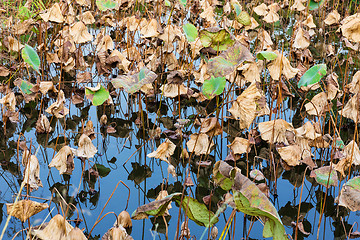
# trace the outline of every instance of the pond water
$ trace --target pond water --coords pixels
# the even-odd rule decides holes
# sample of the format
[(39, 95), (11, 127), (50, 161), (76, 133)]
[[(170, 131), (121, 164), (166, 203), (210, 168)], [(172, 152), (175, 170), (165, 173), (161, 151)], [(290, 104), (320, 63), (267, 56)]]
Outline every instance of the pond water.
[[(161, 189), (167, 189), (169, 193), (181, 192), (188, 172), (174, 156), (172, 162), (178, 162), (176, 178), (168, 175), (166, 163), (157, 159), (145, 157), (159, 145), (159, 140), (149, 140), (147, 133), (144, 140), (143, 129), (133, 122), (138, 118), (127, 111), (132, 102), (133, 112), (138, 113), (137, 98), (128, 99), (123, 96), (118, 99), (108, 122), (116, 127), (117, 133), (104, 135), (104, 129), (100, 128), (99, 118), (103, 111), (102, 107), (87, 106), (71, 107), (65, 131), (69, 145), (74, 147), (79, 135), (83, 121), (91, 120), (95, 127), (96, 138), (92, 141), (98, 149), (96, 156), (85, 163), (85, 169), (87, 170), (95, 163), (101, 164), (109, 170), (108, 175), (101, 177), (95, 182), (90, 182), (85, 171), (81, 179), (82, 160), (75, 158), (75, 169), (72, 175), (60, 176), (55, 168), (48, 169), (48, 165), (54, 154), (54, 144), (58, 136), (65, 132), (59, 120), (53, 120), (56, 131), (48, 136), (36, 134), (32, 118), (39, 113), (31, 106), (24, 106), (24, 114), (20, 114), (21, 124), (7, 124), (8, 135), (2, 135), (2, 139), (6, 140), (3, 146), (1, 182), (1, 229), (5, 224), (7, 216), (5, 203), (11, 203), (19, 190), (21, 178), (16, 166), (17, 159), (16, 144), (20, 132), (27, 143), (33, 145), (40, 163), (40, 175), (43, 187), (31, 193), (30, 199), (43, 202), (54, 197), (49, 209), (36, 215), (30, 223), (35, 227), (58, 213), (64, 214), (56, 202), (61, 201), (58, 194), (50, 195), (56, 187), (63, 197), (76, 206), (69, 214), (69, 219), (82, 219), (79, 227), (84, 228), (86, 233), (90, 231), (100, 214), (111, 212), (118, 214), (125, 209), (131, 214), (139, 206), (154, 200)], [(305, 166), (300, 165), (288, 171), (279, 170), (277, 182), (267, 180), (270, 191), (270, 200), (278, 210), (286, 229), (287, 234), (293, 234), (294, 230), (291, 226), (291, 222), (296, 220), (298, 206), (301, 199), (301, 210), (305, 231), (310, 232), (309, 240), (315, 238), (321, 209), (325, 194), (325, 187), (316, 184), (307, 171), (303, 189), (301, 185), (305, 170)], [(339, 187), (331, 187), (328, 191), (322, 222), (319, 231), (319, 239), (346, 239), (344, 227), (348, 230), (358, 217), (356, 213), (348, 214), (334, 204), (334, 198), (339, 194)], [(161, 219), (157, 219), (158, 226), (151, 218), (143, 220), (133, 220), (131, 235), (134, 239), (165, 239), (165, 226)], [(208, 195), (211, 184), (211, 172), (209, 166), (198, 167), (192, 164), (190, 176), (195, 185), (186, 189), (189, 195), (201, 201), (204, 196)], [(215, 137), (215, 150), (206, 158), (211, 161), (224, 160), (228, 153), (229, 135), (225, 131), (221, 136)], [(247, 238), (252, 219), (237, 212), (234, 226), (236, 238)], [(93, 240), (103, 235), (115, 222), (115, 214), (108, 214), (92, 231)], [(25, 238), (21, 230), (28, 227), (28, 223), (21, 224), (18, 220), (11, 218), (4, 239), (10, 239), (17, 233), (18, 239)], [(179, 210), (173, 202), (168, 218), (168, 236), (176, 236)], [(250, 239), (262, 239), (262, 224), (257, 220), (253, 225), (249, 235)], [(219, 217), (220, 221), (216, 224), (220, 235), (232, 211), (230, 207)], [(199, 239), (205, 229), (189, 220), (190, 234)], [(256, 161), (256, 169), (261, 167), (265, 175), (270, 174), (269, 162), (265, 159)], [(114, 192), (115, 186), (121, 179), (130, 189), (129, 203), (127, 207), (128, 189), (120, 183)], [(246, 158), (237, 163), (246, 173)], [(148, 122), (156, 121), (156, 114), (152, 113), (148, 115)], [(177, 122), (169, 110), (167, 120), (173, 123)], [(231, 125), (231, 120), (225, 119), (224, 126)], [(65, 139), (59, 138), (57, 143), (60, 147)], [(286, 115), (292, 119), (291, 111)], [(306, 235), (299, 234), (299, 239)], [(216, 196), (225, 193), (220, 191)], [(107, 202), (113, 192), (112, 198)], [(184, 217), (182, 212), (182, 222)]]

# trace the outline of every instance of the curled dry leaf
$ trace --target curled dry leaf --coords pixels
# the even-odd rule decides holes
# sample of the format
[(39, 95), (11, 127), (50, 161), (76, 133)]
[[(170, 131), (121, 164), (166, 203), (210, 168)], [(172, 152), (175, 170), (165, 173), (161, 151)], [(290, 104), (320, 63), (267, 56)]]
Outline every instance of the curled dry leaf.
[(310, 28), (310, 29), (312, 28), (316, 28), (316, 26), (313, 19), (313, 15), (311, 14), (310, 14), (305, 21), (302, 22), (302, 24), (303, 24)]
[(36, 22), (32, 19), (26, 19), (28, 20), (20, 21), (14, 25), (12, 31), (15, 35), (21, 35), (32, 29), (32, 25)]
[(84, 24), (83, 22), (79, 21), (69, 28), (69, 33), (75, 43), (84, 43), (92, 40), (93, 39), (92, 35), (88, 32), (87, 28)]
[(65, 99), (64, 92), (61, 90), (60, 90), (57, 97), (57, 101), (55, 102), (49, 107), (45, 110), (48, 113), (53, 115), (57, 118), (62, 118), (69, 113), (69, 109), (65, 107)]
[(358, 176), (351, 179), (345, 183), (342, 187), (339, 197), (335, 199), (335, 203), (336, 201), (340, 206), (344, 206), (352, 211), (359, 211), (360, 209), (360, 197), (359, 199), (360, 191), (360, 176)]
[(355, 94), (360, 92), (360, 71), (357, 71), (354, 75), (351, 82), (344, 87), (351, 93)]
[(261, 134), (261, 138), (266, 141), (268, 141), (271, 143), (284, 143), (287, 145), (289, 144), (286, 138), (286, 130), (292, 131), (294, 130), (292, 124), (289, 123), (282, 119), (277, 119), (275, 120), (259, 123), (258, 127)]
[(95, 20), (91, 12), (89, 11), (87, 11), (82, 14), (77, 16), (78, 20), (83, 22), (85, 25), (86, 23), (86, 25), (95, 23)]
[(360, 165), (360, 151), (358, 146), (356, 142), (352, 140), (349, 144), (344, 147), (343, 152), (343, 156), (340, 161), (336, 164), (333, 164), (334, 168), (335, 169), (340, 173), (341, 173), (344, 178), (346, 176), (345, 172), (351, 165), (352, 164), (356, 165)]
[(242, 154), (248, 152), (250, 152), (251, 148), (250, 149), (251, 144), (250, 144), (249, 140), (240, 137), (236, 137), (232, 143), (227, 146), (232, 150), (234, 154)]
[(350, 16), (349, 16), (342, 20), (342, 24), (340, 28), (344, 37), (345, 37), (350, 41), (356, 42), (360, 42), (360, 14), (355, 14)]
[(78, 145), (79, 146), (76, 152), (77, 157), (90, 158), (94, 157), (97, 152), (97, 149), (93, 144), (91, 140), (86, 134), (82, 134), (79, 140)]
[(296, 33), (294, 41), (293, 47), (300, 49), (304, 49), (308, 47), (310, 44), (309, 36), (307, 32), (304, 31), (302, 27), (299, 27)]
[(41, 114), (41, 115), (37, 121), (36, 124), (36, 132), (39, 133), (48, 133), (52, 131), (52, 126), (51, 128), (50, 123), (47, 117), (43, 114)]
[(6, 107), (11, 111), (13, 112), (17, 109), (15, 109), (16, 104), (16, 100), (15, 95), (13, 92), (10, 92), (1, 99), (0, 98), (0, 103), (4, 105)]
[(36, 214), (49, 207), (47, 203), (39, 203), (34, 201), (28, 200), (20, 200), (15, 203), (7, 204), (6, 205), (8, 214), (17, 218), (23, 222), (24, 222), (32, 216)]
[(112, 51), (114, 48), (114, 43), (111, 37), (108, 35), (103, 36), (100, 32), (93, 44), (96, 45), (96, 50), (97, 52), (101, 52), (105, 51), (110, 50)]
[(162, 86), (161, 85), (160, 89), (165, 97), (175, 98), (176, 97), (180, 95), (187, 95), (188, 93), (188, 88), (183, 84), (166, 84)]
[(117, 227), (121, 225), (124, 228), (130, 228), (132, 227), (132, 223), (130, 214), (126, 211), (125, 210), (123, 211), (118, 215), (117, 220), (114, 224), (114, 227)]
[(327, 95), (325, 92), (321, 92), (313, 97), (311, 101), (305, 104), (305, 106), (306, 110), (309, 115), (321, 116), (323, 114), (331, 108), (331, 103), (328, 103)]
[(5, 77), (9, 75), (10, 73), (10, 72), (6, 67), (2, 66), (0, 66), (0, 77)]
[(141, 27), (140, 33), (141, 33), (143, 38), (149, 38), (156, 37), (160, 34), (159, 31), (159, 30), (162, 31), (161, 28), (156, 19), (152, 19), (149, 21)]
[(90, 119), (86, 124), (85, 128), (84, 129), (84, 134), (86, 135), (92, 140), (96, 138), (94, 128), (93, 123)]
[(273, 51), (279, 56), (268, 65), (268, 69), (273, 80), (278, 80), (280, 79), (280, 75), (282, 74), (288, 79), (295, 77), (295, 76), (299, 71), (298, 69), (294, 68), (290, 65), (290, 61), (278, 51), (277, 50)]
[(340, 20), (341, 17), (337, 10), (336, 9), (334, 10), (328, 14), (325, 20), (324, 19), (324, 23), (327, 25), (330, 25), (337, 24)]
[(66, 174), (71, 175), (73, 170), (74, 170), (74, 166), (73, 153), (70, 147), (68, 146), (63, 146), (59, 151), (54, 157), (49, 165), (49, 167), (55, 167), (59, 170), (59, 174)]
[(270, 5), (269, 4), (268, 9), (269, 11), (263, 19), (266, 23), (274, 23), (278, 21), (279, 21), (280, 17), (278, 13), (277, 12), (280, 8), (278, 4), (276, 3), (274, 3)]
[(77, 227), (73, 228), (68, 234), (67, 239), (70, 240), (87, 240), (87, 239), (82, 230)]
[(73, 228), (66, 220), (64, 217), (59, 214), (58, 214), (52, 218), (44, 229), (36, 230), (32, 230), (32, 235), (33, 235), (42, 240), (57, 239), (67, 239), (67, 237), (70, 232)]
[(39, 162), (36, 156), (35, 155), (31, 155), (28, 162), (26, 164), (24, 173), (23, 180), (26, 184), (28, 184), (31, 190), (37, 190), (38, 188), (43, 186), (41, 181), (40, 178), (40, 169)]
[(216, 117), (212, 117), (205, 119), (201, 119), (201, 128), (200, 133), (205, 133), (211, 137), (214, 136), (218, 135), (222, 133), (222, 128)]
[(167, 138), (166, 138), (164, 142), (157, 148), (157, 150), (153, 152), (148, 154), (147, 157), (154, 157), (169, 163), (169, 162), (168, 158), (173, 155), (176, 147), (176, 145)]
[(333, 73), (327, 76), (326, 79), (326, 85), (327, 99), (331, 101), (332, 100), (333, 100), (340, 91), (338, 81), (338, 76), (334, 71)]
[(209, 136), (206, 134), (202, 133), (198, 134), (199, 133), (195, 133), (190, 135), (190, 139), (186, 144), (190, 152), (194, 152), (196, 155), (207, 154), (211, 151), (211, 149), (214, 145), (213, 141), (210, 142)]
[(357, 93), (347, 102), (343, 109), (339, 111), (339, 114), (354, 121), (356, 123), (360, 122), (360, 93)]
[(4, 42), (4, 46), (10, 51), (18, 52), (25, 46), (23, 45), (16, 39), (11, 36), (9, 36), (5, 38), (3, 44)]
[(321, 134), (317, 132), (314, 125), (309, 121), (303, 125), (295, 130), (296, 136), (301, 136), (307, 139), (314, 140), (319, 137), (321, 137)]
[(271, 113), (266, 103), (265, 98), (261, 90), (257, 87), (256, 83), (252, 83), (241, 95), (237, 97), (236, 101), (233, 104), (229, 111), (235, 118), (240, 120), (240, 129), (249, 128), (252, 123), (257, 116), (265, 115)]
[(267, 8), (266, 4), (262, 3), (253, 9), (256, 14), (260, 16), (265, 16), (268, 12), (268, 6)]
[(41, 13), (40, 12), (40, 17), (46, 22), (50, 21), (58, 23), (61, 23), (65, 21), (65, 19), (61, 12), (60, 6), (59, 3), (55, 3), (51, 8), (46, 10), (45, 12)]
[(86, 83), (91, 82), (92, 78), (92, 76), (90, 72), (85, 72), (81, 73), (78, 73), (76, 77), (77, 84), (78, 83)]
[(174, 166), (171, 164), (170, 163), (167, 169), (169, 175), (170, 173), (175, 179), (177, 176), (176, 171)]
[(300, 164), (301, 157), (302, 153), (300, 147), (297, 145), (291, 145), (289, 146), (276, 148), (281, 157), (286, 163), (287, 165), (292, 166), (296, 166)]
[(360, 165), (360, 152), (359, 148), (357, 144), (353, 139), (350, 143), (345, 146), (343, 150), (346, 158), (348, 158), (350, 162), (351, 163), (355, 165)]
[(46, 95), (49, 90), (51, 90), (55, 92), (56, 94), (58, 91), (54, 86), (53, 82), (51, 81), (43, 81), (41, 82), (40, 83), (39, 88), (40, 92), (44, 95)]
[(295, 10), (300, 11), (302, 11), (306, 9), (306, 8), (303, 3), (305, 1), (301, 0), (295, 0), (293, 5), (290, 8), (290, 10), (295, 11)]

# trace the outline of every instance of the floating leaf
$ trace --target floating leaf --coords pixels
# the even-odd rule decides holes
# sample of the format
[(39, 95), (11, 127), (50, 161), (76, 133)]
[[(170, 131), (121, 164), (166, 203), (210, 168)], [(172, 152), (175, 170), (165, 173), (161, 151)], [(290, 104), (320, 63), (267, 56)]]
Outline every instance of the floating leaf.
[[(279, 216), (277, 211), (273, 205), (269, 200), (253, 182), (245, 176), (240, 173), (240, 170), (233, 168), (226, 163), (222, 161), (219, 165), (221, 170), (221, 173), (224, 177), (229, 176), (230, 180), (234, 174), (232, 190), (235, 204), (237, 210), (249, 215), (253, 216), (257, 216), (261, 218), (265, 224), (263, 231), (263, 237), (267, 238), (269, 237), (273, 237), (273, 239), (283, 240), (288, 239), (286, 236), (285, 229)], [(235, 171), (235, 174), (232, 172)]]
[(140, 90), (140, 88), (146, 84), (152, 83), (156, 79), (158, 75), (147, 68), (143, 67), (140, 71), (140, 72), (133, 75), (123, 75), (113, 79), (111, 81), (115, 88), (124, 88), (126, 92), (132, 94)]
[(298, 83), (298, 87), (307, 86), (314, 84), (320, 81), (322, 77), (326, 76), (327, 70), (326, 64), (319, 64), (312, 67), (303, 74), (305, 75), (303, 75)]
[(92, 168), (98, 172), (100, 177), (104, 177), (108, 175), (110, 173), (111, 169), (104, 166), (105, 165), (99, 164), (95, 164)]
[(211, 99), (216, 96), (221, 94), (224, 91), (226, 83), (226, 78), (224, 77), (219, 77), (215, 78), (212, 76), (210, 80), (208, 80), (204, 81), (202, 91), (205, 97), (206, 97), (209, 99)]
[(189, 23), (188, 23), (184, 25), (183, 28), (184, 31), (187, 39), (190, 42), (194, 42), (197, 37), (198, 37), (198, 33), (197, 29), (193, 24)]
[(224, 52), (218, 56), (213, 58), (209, 60), (208, 65), (208, 74), (212, 75), (215, 77), (222, 77), (227, 75), (234, 71), (236, 67), (245, 61), (253, 61), (253, 57), (249, 50), (246, 47), (239, 43), (236, 43), (233, 47), (229, 48), (226, 52)]
[(278, 55), (274, 52), (270, 51), (261, 51), (263, 52), (259, 52), (256, 56), (258, 59), (262, 60), (266, 59), (267, 60), (274, 60), (276, 59)]
[(26, 44), (24, 48), (23, 48), (21, 53), (23, 60), (27, 63), (39, 73), (40, 60), (38, 55), (34, 49), (28, 45)]
[(309, 10), (315, 10), (322, 6), (325, 1), (326, 0), (322, 0), (318, 2), (317, 2), (313, 0), (310, 0), (309, 5)]
[(358, 176), (351, 179), (345, 183), (342, 187), (339, 198), (335, 200), (340, 204), (338, 205), (342, 206), (349, 208), (352, 211), (359, 211), (360, 209), (360, 176)]
[(325, 166), (314, 170), (310, 173), (310, 177), (311, 177), (315, 178), (316, 182), (326, 187), (329, 186), (337, 186), (338, 184), (338, 180), (337, 173), (334, 169), (329, 166)]
[(220, 30), (216, 29), (210, 29), (206, 30), (202, 30), (199, 35), (201, 42), (204, 47), (211, 47), (216, 51), (221, 51), (226, 50), (226, 49), (234, 44), (234, 40), (232, 40), (230, 34), (227, 30), (223, 29)]
[(110, 0), (96, 0), (96, 4), (99, 9), (99, 10), (104, 11), (109, 10), (107, 9), (112, 9), (116, 8), (117, 4), (116, 1)]
[(109, 92), (102, 86), (99, 83), (96, 88), (86, 87), (85, 91), (86, 97), (90, 99), (95, 107), (103, 104), (110, 96)]

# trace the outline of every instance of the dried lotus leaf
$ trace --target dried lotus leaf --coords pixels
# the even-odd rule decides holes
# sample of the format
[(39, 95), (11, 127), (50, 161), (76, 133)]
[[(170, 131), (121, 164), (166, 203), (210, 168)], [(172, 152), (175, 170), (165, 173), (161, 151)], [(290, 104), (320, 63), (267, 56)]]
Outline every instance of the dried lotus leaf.
[(23, 222), (24, 222), (32, 216), (36, 214), (49, 207), (47, 203), (39, 203), (34, 201), (28, 200), (20, 200), (15, 203), (7, 204), (6, 203), (7, 208), (7, 212), (8, 214), (17, 218)]

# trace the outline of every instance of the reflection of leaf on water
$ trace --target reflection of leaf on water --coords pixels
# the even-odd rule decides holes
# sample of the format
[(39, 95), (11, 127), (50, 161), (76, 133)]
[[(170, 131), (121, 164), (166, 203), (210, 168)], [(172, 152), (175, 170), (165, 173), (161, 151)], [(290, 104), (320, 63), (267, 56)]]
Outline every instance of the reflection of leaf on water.
[(58, 152), (62, 147), (69, 144), (69, 140), (68, 138), (64, 139), (66, 138), (62, 136), (57, 138), (58, 137), (53, 138), (50, 142), (49, 140), (48, 147), (53, 149)]
[[(286, 205), (280, 208), (278, 212), (281, 217), (282, 220), (285, 226), (291, 226), (291, 222), (294, 221), (296, 221), (297, 218), (299, 205), (293, 206), (292, 205), (290, 201), (288, 201)], [(300, 208), (300, 215), (305, 216), (314, 206), (310, 203), (306, 202), (302, 202)]]
[(303, 178), (306, 167), (305, 165), (299, 165), (297, 166), (296, 166), (290, 170), (283, 173), (282, 178), (288, 180), (292, 185), (296, 187), (300, 187), (302, 183)]
[(132, 130), (134, 130), (131, 128), (132, 124), (131, 121), (125, 120), (118, 118), (113, 118), (108, 121), (111, 125), (115, 125), (116, 132), (108, 135), (119, 138), (127, 138)]
[(13, 175), (18, 177), (19, 176), (20, 176), (21, 171), (20, 173), (18, 166), (18, 165), (12, 162), (6, 162), (4, 165), (3, 161), (1, 165), (3, 170), (7, 171)]
[(100, 196), (100, 192), (98, 191), (93, 191), (91, 195), (90, 194), (90, 198), (89, 201), (94, 205), (92, 206), (96, 206), (98, 202)]
[[(334, 198), (332, 195), (328, 194), (326, 197), (324, 212), (324, 216), (327, 217), (331, 217), (335, 220), (341, 216), (343, 217), (349, 214), (347, 212), (346, 209), (339, 208), (339, 210), (341, 211), (337, 212), (334, 200)], [(323, 207), (324, 207), (323, 202), (324, 204), (325, 193), (319, 189), (315, 191), (316, 200), (317, 202), (316, 207), (316, 211), (318, 211), (320, 213)]]
[[(175, 182), (166, 186), (166, 189), (169, 195), (170, 194), (177, 192), (182, 192), (183, 188), (183, 183), (179, 181)], [(149, 189), (146, 196), (149, 198), (155, 199), (158, 195), (160, 191), (164, 189), (164, 185), (161, 183), (155, 188), (153, 188)]]
[(131, 162), (133, 170), (130, 173), (128, 177), (128, 181), (129, 180), (135, 181), (133, 182), (138, 185), (139, 184), (147, 178), (151, 177), (152, 173), (151, 168), (145, 165), (140, 165), (140, 164), (136, 162)]
[[(62, 208), (66, 207), (63, 200), (65, 200), (68, 205), (70, 203), (76, 206), (77, 202), (74, 197), (70, 196), (69, 197), (68, 190), (69, 185), (65, 185), (61, 183), (57, 182), (50, 187), (49, 190), (53, 193), (52, 200), (55, 203), (62, 204)], [(70, 216), (73, 214), (74, 208), (69, 208), (68, 215), (66, 216)]]
[(110, 168), (108, 168), (101, 164), (96, 164), (91, 168), (93, 169), (98, 172), (98, 173), (100, 177), (103, 177), (107, 176), (110, 172), (111, 171)]
[[(349, 239), (347, 235), (352, 227), (351, 223), (350, 225), (346, 220), (342, 220), (342, 222), (339, 217), (338, 219), (334, 219), (336, 220), (331, 224), (335, 227), (334, 234), (334, 239)], [(346, 228), (346, 233), (345, 231)], [(351, 237), (350, 238), (351, 240)]]
[[(164, 221), (162, 217), (151, 217), (150, 220), (151, 221), (153, 225), (151, 230), (155, 231), (159, 233), (165, 234), (166, 232), (166, 226)], [(165, 216), (166, 224), (168, 224), (171, 218), (171, 216), (169, 215), (167, 216)]]

